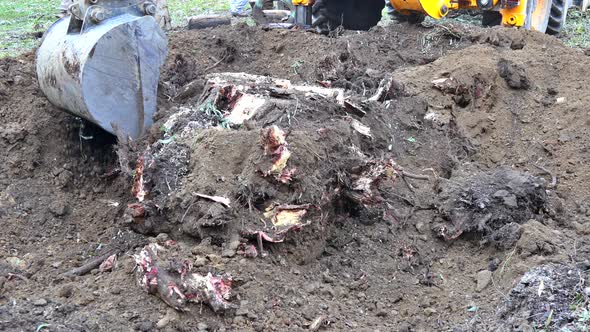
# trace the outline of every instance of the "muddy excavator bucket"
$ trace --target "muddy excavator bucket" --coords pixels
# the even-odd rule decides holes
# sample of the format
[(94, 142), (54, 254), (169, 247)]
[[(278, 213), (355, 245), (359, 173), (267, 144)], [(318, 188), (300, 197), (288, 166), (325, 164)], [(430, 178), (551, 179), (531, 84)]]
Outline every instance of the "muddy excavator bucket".
[(61, 108), (98, 125), (110, 133), (119, 132), (132, 138), (139, 138), (152, 123), (152, 117), (157, 107), (157, 92), (160, 70), (167, 54), (167, 38), (153, 17), (156, 10), (155, 6), (151, 1), (95, 0), (79, 0), (69, 7), (68, 15), (58, 21), (48, 30), (38, 51), (36, 68), (40, 87), (51, 103)]

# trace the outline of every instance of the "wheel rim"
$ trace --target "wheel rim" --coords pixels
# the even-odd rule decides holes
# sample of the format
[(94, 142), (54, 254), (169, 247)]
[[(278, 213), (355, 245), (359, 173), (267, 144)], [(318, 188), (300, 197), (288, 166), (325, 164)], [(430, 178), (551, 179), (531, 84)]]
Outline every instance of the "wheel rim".
[(551, 10), (552, 0), (529, 0), (527, 6), (527, 20), (526, 28), (532, 30), (540, 31), (541, 32), (545, 32), (547, 28), (550, 12)]

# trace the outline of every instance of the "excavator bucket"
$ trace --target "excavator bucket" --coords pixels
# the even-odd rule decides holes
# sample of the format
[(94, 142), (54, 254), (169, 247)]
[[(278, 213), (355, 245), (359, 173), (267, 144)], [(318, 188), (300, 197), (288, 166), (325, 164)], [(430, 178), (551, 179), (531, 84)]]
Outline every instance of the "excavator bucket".
[(152, 123), (152, 117), (157, 107), (157, 92), (160, 70), (167, 54), (167, 38), (153, 17), (157, 8), (151, 1), (95, 0), (79, 0), (69, 7), (68, 15), (59, 20), (48, 30), (38, 51), (36, 68), (40, 87), (51, 103), (60, 108), (94, 123), (113, 134), (121, 134), (134, 138), (140, 137)]

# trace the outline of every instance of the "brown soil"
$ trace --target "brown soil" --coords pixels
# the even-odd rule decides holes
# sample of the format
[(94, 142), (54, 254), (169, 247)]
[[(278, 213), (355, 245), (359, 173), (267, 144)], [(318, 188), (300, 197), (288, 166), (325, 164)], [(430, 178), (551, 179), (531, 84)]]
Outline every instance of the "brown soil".
[[(391, 331), (527, 331), (549, 325), (579, 329), (571, 305), (588, 305), (583, 283), (590, 265), (590, 216), (587, 158), (590, 94), (584, 93), (590, 73), (590, 57), (548, 36), (524, 31), (451, 26), (429, 28), (395, 25), (363, 33), (348, 32), (334, 39), (300, 31), (270, 31), (242, 26), (172, 33), (169, 58), (161, 78), (158, 122), (146, 140), (119, 148), (119, 156), (129, 157), (129, 163), (118, 161), (114, 137), (51, 106), (36, 86), (33, 55), (0, 61), (0, 218), (4, 230), (0, 239), (0, 331), (31, 331), (46, 323), (48, 331), (101, 331), (154, 330), (175, 331), (306, 331), (317, 317), (325, 317), (320, 330)], [(345, 116), (327, 101), (302, 100), (292, 122), (280, 107), (244, 127), (224, 130), (210, 129), (215, 119), (196, 112), (190, 117), (193, 135), (163, 146), (160, 125), (184, 108), (196, 108), (208, 72), (241, 72), (289, 79), (295, 83), (316, 85), (318, 81), (330, 81), (357, 101), (373, 95), (383, 78), (393, 78), (397, 89), (382, 102), (367, 103), (365, 117)], [(133, 254), (147, 243), (169, 239), (176, 240), (174, 255), (192, 262), (197, 272), (227, 273), (235, 278), (232, 301), (239, 309), (216, 314), (206, 306), (190, 305), (190, 312), (179, 313), (135, 285)], [(320, 205), (321, 212), (309, 214), (312, 224), (288, 235), (284, 243), (264, 244), (269, 256), (249, 259), (235, 253), (235, 241), (258, 222), (256, 215), (271, 202)], [(350, 184), (372, 161), (391, 159), (409, 173), (428, 174), (432, 181), (400, 178), (377, 189), (381, 203), (370, 207), (358, 204), (350, 193)], [(257, 169), (269, 166), (260, 143), (260, 129), (274, 124), (287, 131), (292, 164), (300, 170), (293, 185), (283, 185), (262, 177)], [(132, 179), (121, 166), (135, 167), (135, 158), (149, 144), (154, 148), (156, 169), (146, 172), (155, 208), (145, 224), (137, 225), (128, 216), (127, 205), (137, 202), (131, 193)], [(124, 251), (112, 273), (94, 270), (80, 277), (65, 273), (114, 248)], [(193, 192), (229, 197), (235, 204), (228, 210), (208, 201), (194, 199)], [(372, 140), (351, 129), (350, 117), (371, 128)], [(492, 272), (486, 288), (476, 290), (484, 280), (485, 270)], [(549, 290), (538, 296), (540, 279)], [(432, 80), (445, 79), (434, 88)]]

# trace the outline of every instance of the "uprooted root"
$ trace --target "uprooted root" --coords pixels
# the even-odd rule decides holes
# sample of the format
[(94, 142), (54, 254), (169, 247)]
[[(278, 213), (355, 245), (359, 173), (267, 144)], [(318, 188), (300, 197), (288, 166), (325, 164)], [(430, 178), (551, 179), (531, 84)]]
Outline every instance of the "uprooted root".
[(206, 276), (191, 273), (192, 265), (186, 261), (181, 263), (172, 261), (166, 262), (158, 257), (158, 253), (164, 251), (164, 248), (156, 244), (149, 244), (140, 253), (134, 256), (137, 265), (136, 270), (137, 284), (148, 293), (159, 296), (168, 305), (179, 311), (189, 311), (187, 306), (190, 302), (208, 304), (215, 312), (235, 308), (229, 301), (232, 283), (231, 277), (225, 276), (217, 276), (210, 273)]

